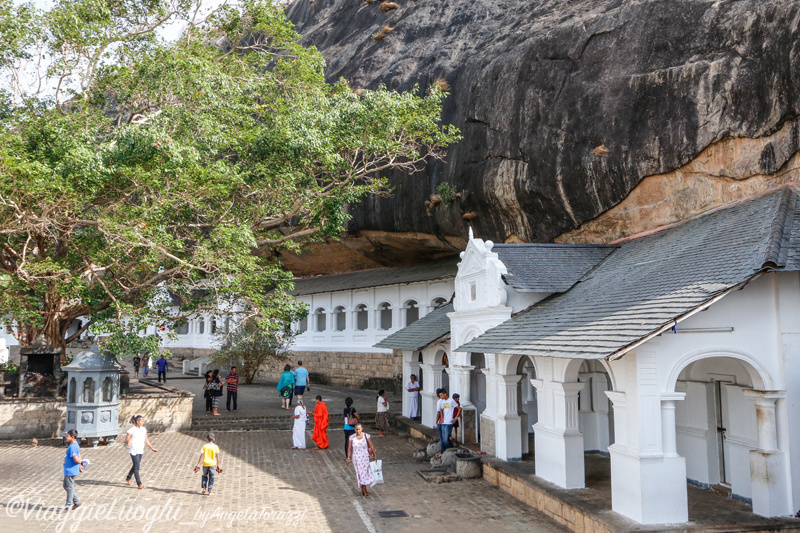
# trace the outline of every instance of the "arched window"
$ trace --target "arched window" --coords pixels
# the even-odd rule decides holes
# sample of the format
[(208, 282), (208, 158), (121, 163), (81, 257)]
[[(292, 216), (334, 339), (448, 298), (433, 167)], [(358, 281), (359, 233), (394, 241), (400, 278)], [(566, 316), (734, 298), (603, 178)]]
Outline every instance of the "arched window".
[(109, 376), (104, 379), (102, 388), (102, 392), (103, 402), (111, 402), (113, 399), (113, 379)]
[(201, 317), (198, 321), (198, 333), (200, 334), (204, 334), (205, 328), (205, 320), (202, 318)]
[(361, 304), (356, 307), (356, 330), (363, 331), (368, 329), (368, 313), (366, 304)]
[(324, 332), (326, 329), (326, 317), (324, 308), (317, 308), (315, 312), (315, 331), (320, 332)]
[(217, 319), (216, 317), (212, 317), (210, 321), (210, 333), (213, 334), (217, 334)]
[(414, 300), (410, 300), (406, 302), (405, 307), (406, 320), (405, 323), (406, 326), (411, 325), (419, 319), (419, 310), (418, 303)]
[(344, 331), (346, 328), (346, 315), (344, 306), (339, 306), (334, 309), (334, 325), (336, 331)]
[(431, 303), (431, 305), (434, 309), (442, 306), (446, 304), (447, 302), (448, 301), (444, 298), (440, 297), (434, 299)]
[(380, 319), (380, 329), (384, 330), (388, 330), (392, 328), (392, 309), (390, 304), (386, 302), (379, 304), (378, 308)]
[(94, 403), (95, 387), (93, 378), (88, 378), (84, 381), (83, 388), (83, 399), (82, 397), (84, 403)]
[(68, 402), (71, 403), (75, 403), (76, 399), (76, 381), (74, 377), (70, 380), (68, 396)]
[(308, 329), (308, 318), (309, 317), (305, 316), (298, 322), (298, 332), (302, 333), (307, 331)]
[(188, 334), (189, 330), (189, 325), (187, 319), (181, 319), (174, 324), (174, 327), (176, 334), (183, 335)]

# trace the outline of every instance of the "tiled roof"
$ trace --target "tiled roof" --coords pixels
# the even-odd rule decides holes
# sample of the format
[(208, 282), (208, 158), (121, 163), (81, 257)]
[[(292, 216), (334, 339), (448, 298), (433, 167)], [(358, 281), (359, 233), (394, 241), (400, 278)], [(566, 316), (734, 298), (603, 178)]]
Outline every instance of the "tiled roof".
[(432, 343), (450, 332), (450, 321), (447, 313), (453, 311), (452, 303), (440, 307), (408, 326), (387, 337), (375, 345), (374, 347), (407, 350), (418, 350)]
[(291, 294), (295, 296), (381, 286), (447, 279), (454, 279), (457, 272), (458, 257), (454, 257), (419, 265), (404, 267), (373, 269), (342, 274), (299, 279), (294, 282), (295, 287)]
[(505, 281), (518, 292), (564, 293), (577, 282), (588, 272), (609, 255), (617, 247), (605, 245), (570, 245), (548, 244), (495, 244), (492, 251), (497, 253), (500, 259), (506, 267), (508, 272), (504, 277)]
[(673, 322), (745, 282), (764, 269), (800, 270), (800, 216), (797, 199), (798, 188), (787, 186), (770, 193), (721, 208), (657, 232), (625, 242), (569, 291), (540, 301), (511, 319), (458, 348), (460, 352), (508, 353), (538, 356), (596, 359), (621, 356), (638, 342), (671, 326)]

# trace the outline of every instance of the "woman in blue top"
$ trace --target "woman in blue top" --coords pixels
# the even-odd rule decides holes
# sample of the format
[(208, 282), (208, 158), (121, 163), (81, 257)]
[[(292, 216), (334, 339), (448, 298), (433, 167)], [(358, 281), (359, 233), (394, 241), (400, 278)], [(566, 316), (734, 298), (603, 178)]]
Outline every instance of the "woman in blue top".
[(353, 418), (357, 423), (360, 418), (354, 407), (352, 407), (353, 401), (352, 397), (346, 397), (345, 402), (346, 406), (344, 410), (344, 433), (345, 437), (344, 448), (345, 456), (347, 459), (349, 444), (349, 440), (351, 435), (355, 434), (355, 423), (351, 424), (348, 424), (348, 419), (352, 419), (349, 421), (353, 423)]
[(291, 370), (291, 365), (286, 364), (282, 373), (277, 387), (282, 401), (282, 408), (289, 410), (289, 400), (294, 388), (295, 381), (295, 377)]

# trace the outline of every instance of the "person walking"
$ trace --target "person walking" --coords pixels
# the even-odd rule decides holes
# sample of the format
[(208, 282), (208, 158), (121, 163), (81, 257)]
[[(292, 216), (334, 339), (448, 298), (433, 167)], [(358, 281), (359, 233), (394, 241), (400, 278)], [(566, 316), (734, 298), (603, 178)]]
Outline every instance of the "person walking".
[(63, 487), (67, 493), (65, 506), (62, 512), (76, 509), (82, 505), (75, 491), (74, 483), (76, 476), (83, 472), (84, 468), (82, 464), (81, 450), (78, 440), (78, 434), (76, 430), (72, 429), (67, 432), (66, 441), (68, 445), (63, 470), (64, 476)]
[(419, 392), (421, 389), (420, 384), (417, 380), (415, 375), (411, 373), (410, 382), (405, 386), (408, 393), (408, 417), (412, 419), (417, 418), (419, 411)]
[(312, 435), (312, 439), (317, 445), (319, 449), (325, 449), (329, 447), (329, 442), (327, 434), (327, 430), (329, 423), (329, 415), (327, 406), (323, 401), (321, 395), (316, 395), (316, 405), (314, 411), (314, 430)]
[(163, 353), (157, 361), (156, 364), (158, 371), (158, 381), (160, 384), (163, 375), (165, 385), (167, 382), (166, 373), (168, 369), (168, 364)]
[(295, 388), (294, 393), (298, 400), (301, 400), (306, 389), (310, 390), (309, 371), (304, 367), (302, 361), (298, 361), (298, 368), (294, 371), (295, 379)]
[(289, 410), (291, 392), (294, 387), (294, 375), (291, 370), (291, 365), (286, 364), (280, 378), (277, 387), (280, 396), (282, 400), (282, 404), (281, 408)]
[(212, 431), (207, 434), (207, 443), (202, 447), (197, 466), (194, 468), (197, 474), (202, 464), (203, 472), (201, 479), (201, 489), (202, 493), (211, 496), (215, 475), (222, 472), (220, 451), (218, 447), (215, 443), (215, 436)]
[(133, 358), (134, 375), (135, 379), (139, 377), (139, 368), (141, 363), (141, 359), (139, 355), (137, 353)]
[(297, 450), (306, 450), (306, 436), (305, 434), (307, 422), (307, 412), (302, 399), (298, 399), (296, 408), (292, 417), (294, 419), (293, 432), (293, 444), (292, 449)]
[(213, 400), (210, 389), (212, 378), (212, 372), (213, 371), (209, 370), (204, 374), (205, 380), (203, 387), (206, 406), (206, 414), (210, 414), (213, 412), (212, 401)]
[(133, 464), (127, 475), (126, 479), (127, 485), (132, 485), (131, 477), (135, 477), (136, 482), (139, 489), (144, 489), (140, 476), (140, 467), (145, 445), (155, 453), (159, 450), (152, 446), (147, 435), (147, 431), (143, 424), (143, 415), (134, 415), (130, 421), (133, 426), (127, 431), (125, 443), (129, 450)]
[(389, 430), (389, 422), (388, 417), (389, 405), (385, 392), (382, 388), (378, 393), (377, 400), (377, 407), (375, 420), (379, 433), (378, 437), (385, 437), (384, 432)]
[(214, 369), (211, 376), (211, 380), (209, 384), (209, 392), (212, 402), (212, 415), (219, 416), (221, 415), (218, 410), (220, 399), (223, 393), (222, 388), (222, 384), (219, 378), (219, 369)]
[(233, 405), (233, 411), (237, 412), (237, 401), (238, 391), (239, 375), (237, 374), (237, 370), (234, 365), (226, 378), (226, 386), (227, 394), (226, 409), (229, 413), (231, 410), (231, 402)]
[(349, 437), (349, 443), (347, 457), (346, 461), (348, 465), (352, 463), (355, 469), (356, 479), (361, 491), (361, 496), (369, 496), (367, 486), (373, 483), (374, 479), (370, 465), (370, 461), (377, 461), (377, 455), (375, 450), (371, 441), (370, 435), (363, 432), (363, 427), (360, 422), (355, 425), (354, 434)]
[(442, 388), (438, 390), (439, 399), (437, 403), (437, 422), (440, 441), (440, 447), (442, 455), (447, 448), (452, 446), (450, 442), (450, 436), (453, 426), (453, 420), (458, 417), (460, 410), (457, 406), (456, 402), (449, 398), (447, 390)]
[(345, 399), (344, 420), (344, 432), (345, 440), (344, 444), (345, 458), (348, 455), (349, 439), (355, 432), (355, 426), (360, 418), (353, 405), (353, 400), (350, 396)]
[(149, 355), (145, 355), (142, 362), (142, 371), (143, 377), (147, 378), (149, 374), (150, 362), (150, 357)]

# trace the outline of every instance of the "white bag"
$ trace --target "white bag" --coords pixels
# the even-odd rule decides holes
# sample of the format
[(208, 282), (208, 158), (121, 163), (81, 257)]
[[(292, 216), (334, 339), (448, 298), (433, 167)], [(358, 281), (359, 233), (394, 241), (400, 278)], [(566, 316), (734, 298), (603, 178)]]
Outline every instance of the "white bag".
[(377, 484), (383, 484), (384, 482), (382, 470), (382, 460), (370, 461), (370, 467), (372, 472), (373, 478), (373, 482), (369, 485), (371, 487)]

